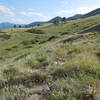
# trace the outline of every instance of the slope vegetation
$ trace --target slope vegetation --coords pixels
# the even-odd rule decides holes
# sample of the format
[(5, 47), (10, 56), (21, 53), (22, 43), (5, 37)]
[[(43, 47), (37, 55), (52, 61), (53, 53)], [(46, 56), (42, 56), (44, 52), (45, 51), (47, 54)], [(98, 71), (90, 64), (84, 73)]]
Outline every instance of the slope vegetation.
[(56, 24), (47, 24), (30, 28), (17, 28), (13, 29), (0, 30), (0, 96), (1, 100), (100, 100), (100, 15), (96, 15), (91, 17), (69, 21), (64, 22)]

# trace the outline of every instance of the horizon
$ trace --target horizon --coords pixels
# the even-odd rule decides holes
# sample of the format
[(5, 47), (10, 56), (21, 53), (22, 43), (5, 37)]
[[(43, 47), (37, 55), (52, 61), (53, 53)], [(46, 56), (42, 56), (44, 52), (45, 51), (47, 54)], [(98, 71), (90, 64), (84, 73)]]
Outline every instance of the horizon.
[(16, 0), (12, 1), (14, 0), (5, 1), (7, 0), (0, 0), (0, 23), (4, 22), (8, 22), (16, 24), (27, 24), (38, 21), (47, 21), (57, 16), (64, 17), (66, 17), (67, 18), (76, 14), (84, 14), (89, 12), (95, 9), (99, 8), (100, 3), (99, 0), (86, 0), (82, 1), (78, 0), (44, 0), (44, 2), (43, 2), (39, 0), (35, 1), (36, 0), (21, 0), (23, 1)]

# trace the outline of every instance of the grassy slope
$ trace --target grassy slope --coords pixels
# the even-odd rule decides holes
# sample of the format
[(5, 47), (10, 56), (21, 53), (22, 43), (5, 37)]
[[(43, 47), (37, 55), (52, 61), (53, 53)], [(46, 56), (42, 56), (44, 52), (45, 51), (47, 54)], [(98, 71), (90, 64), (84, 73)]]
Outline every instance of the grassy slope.
[[(94, 32), (91, 28), (97, 25), (98, 26), (100, 22), (100, 15), (96, 15), (98, 16), (95, 16), (83, 19), (79, 19), (63, 23), (59, 23), (58, 25), (50, 24), (43, 25), (38, 27), (30, 28), (13, 29), (1, 30), (0, 32), (0, 88), (0, 97), (4, 100), (8, 98), (8, 96), (10, 100), (15, 100), (16, 97), (19, 100), (25, 100), (25, 99), (30, 93), (30, 88), (34, 90), (34, 86), (40, 84), (44, 84), (49, 86), (50, 87), (50, 95), (46, 97), (51, 100), (89, 100), (89, 98), (94, 98), (98, 100), (98, 92), (100, 88), (98, 89), (100, 81), (100, 61), (99, 63), (100, 57), (100, 32), (99, 30), (95, 31)], [(45, 33), (43, 34), (39, 34), (28, 32), (30, 30), (35, 30), (43, 30), (41, 31)], [(7, 40), (4, 36), (1, 36), (2, 34), (9, 35), (10, 35), (10, 39)], [(30, 94), (34, 96), (34, 91)], [(48, 95), (47, 88), (43, 88), (45, 89)], [(85, 32), (84, 34), (80, 34), (81, 32)], [(87, 31), (85, 31), (89, 29), (91, 29), (91, 30)], [(7, 92), (10, 90), (11, 93)]]

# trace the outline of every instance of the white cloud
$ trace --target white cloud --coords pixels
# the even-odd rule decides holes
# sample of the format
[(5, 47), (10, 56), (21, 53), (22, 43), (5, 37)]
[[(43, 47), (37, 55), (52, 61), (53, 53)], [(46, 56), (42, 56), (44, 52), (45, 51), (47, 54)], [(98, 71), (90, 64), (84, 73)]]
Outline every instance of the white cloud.
[(10, 8), (3, 5), (0, 5), (0, 13), (2, 13), (9, 16), (15, 16), (15, 14), (12, 10), (11, 8), (10, 10)]
[(51, 19), (52, 18), (48, 15), (44, 15), (43, 13), (39, 13), (35, 12), (32, 14), (39, 17), (42, 17), (40, 18), (44, 21)]
[(30, 17), (31, 16), (32, 17), (33, 16), (37, 17), (41, 20), (45, 21), (50, 19), (51, 17), (48, 15), (42, 14), (44, 13), (34, 12), (21, 12), (20, 14), (24, 16), (26, 16)]
[(54, 14), (63, 15), (61, 14), (65, 14), (74, 13), (70, 10), (71, 11), (66, 10), (61, 10), (54, 12)]
[(34, 11), (34, 9), (32, 8), (28, 8), (29, 11)]
[(81, 8), (77, 8), (73, 10), (61, 10), (53, 13), (56, 14), (60, 14), (58, 15), (67, 14), (84, 14), (89, 12), (95, 9), (96, 8), (83, 7), (79, 7)]
[(73, 11), (73, 12), (81, 14), (84, 14), (89, 12), (93, 10), (94, 8), (85, 7), (81, 7), (79, 8), (78, 8), (74, 10)]
[(12, 18), (11, 21), (12, 23), (17, 24), (26, 24), (27, 23), (24, 19), (18, 18)]
[(22, 12), (19, 14), (26, 16), (33, 16), (33, 12)]
[(68, 1), (61, 1), (62, 4), (67, 5), (68, 3)]

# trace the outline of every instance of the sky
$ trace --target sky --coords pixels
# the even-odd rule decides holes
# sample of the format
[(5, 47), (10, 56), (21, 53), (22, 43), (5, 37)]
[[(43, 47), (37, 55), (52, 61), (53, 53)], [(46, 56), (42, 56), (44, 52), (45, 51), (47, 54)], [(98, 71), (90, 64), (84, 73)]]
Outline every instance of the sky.
[(52, 19), (54, 17), (58, 16), (65, 17), (69, 17), (76, 14), (84, 14), (93, 10), (97, 8), (100, 8), (100, 0), (0, 0), (0, 23), (3, 22), (9, 22), (17, 24), (26, 24), (36, 21), (46, 21)]

